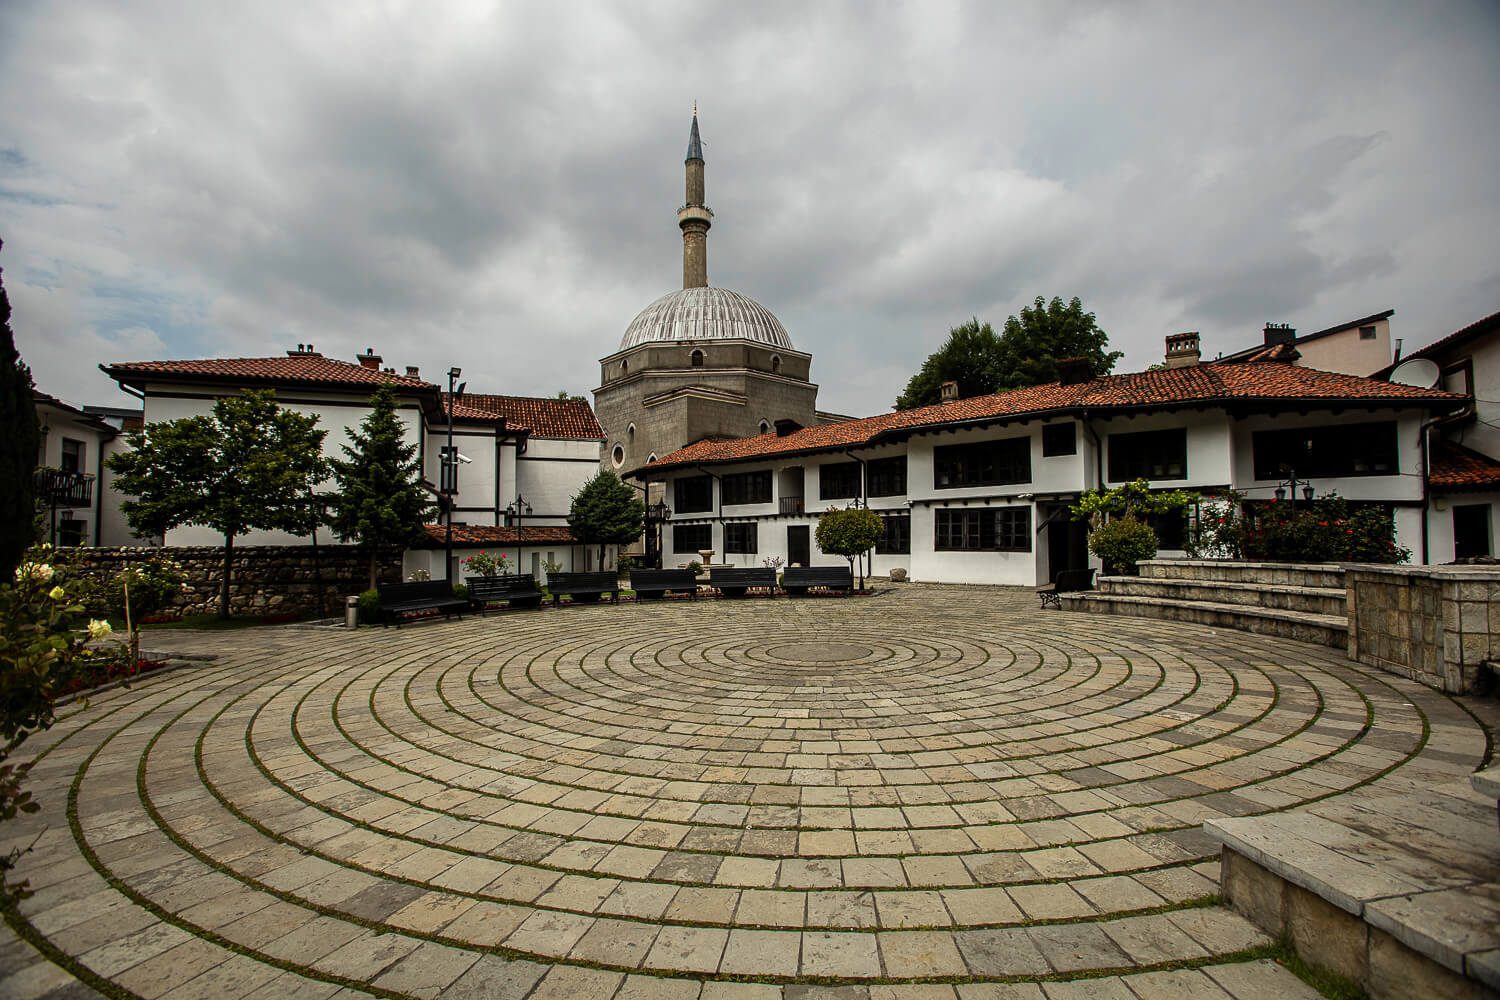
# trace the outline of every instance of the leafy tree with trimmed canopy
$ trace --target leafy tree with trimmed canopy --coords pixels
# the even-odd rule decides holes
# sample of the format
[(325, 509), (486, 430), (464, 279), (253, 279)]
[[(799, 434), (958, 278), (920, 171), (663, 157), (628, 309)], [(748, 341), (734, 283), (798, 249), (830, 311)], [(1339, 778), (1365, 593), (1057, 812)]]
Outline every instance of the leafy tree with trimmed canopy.
[[(815, 539), (820, 551), (829, 554), (842, 555), (849, 561), (852, 575), (854, 558), (874, 547), (883, 535), (884, 527), (879, 515), (865, 508), (851, 507), (843, 509), (833, 508), (820, 517), (815, 532)], [(862, 572), (858, 586), (863, 589), (864, 582)]]
[(270, 390), (252, 390), (216, 401), (212, 414), (151, 423), (127, 436), (130, 450), (110, 457), (106, 464), (116, 475), (114, 487), (129, 497), (121, 506), (133, 530), (139, 535), (159, 535), (176, 526), (197, 525), (212, 528), (224, 537), (224, 554), (219, 617), (228, 618), (234, 539), (252, 530), (282, 530), (301, 535), (311, 530), (320, 516), (311, 488), (327, 474), (321, 451), (325, 431), (316, 428), (318, 417), (299, 414), (278, 406)]
[(1078, 357), (1089, 361), (1095, 374), (1108, 374), (1123, 353), (1108, 350), (1108, 337), (1076, 296), (1066, 303), (1056, 296), (1050, 302), (1038, 295), (1033, 304), (1008, 318), (1000, 334), (976, 318), (952, 330), (946, 343), (926, 359), (895, 403), (896, 409), (905, 410), (941, 402), (941, 384), (956, 381), (962, 398), (1054, 382), (1059, 378), (1058, 360)]
[(405, 439), (405, 427), (398, 417), (394, 392), (389, 384), (382, 384), (370, 400), (371, 409), (357, 430), (349, 429), (350, 443), (341, 447), (344, 457), (328, 460), (338, 490), (328, 498), (331, 528), (342, 541), (354, 540), (368, 555), (368, 588), (377, 586), (379, 551), (415, 542), (425, 536), (424, 525), (437, 509), (423, 483), (417, 445)]
[(602, 469), (587, 482), (572, 500), (568, 523), (575, 537), (583, 544), (599, 544), (600, 566), (604, 565), (606, 546), (610, 544), (625, 545), (637, 540), (644, 529), (645, 508), (642, 499), (610, 469)]

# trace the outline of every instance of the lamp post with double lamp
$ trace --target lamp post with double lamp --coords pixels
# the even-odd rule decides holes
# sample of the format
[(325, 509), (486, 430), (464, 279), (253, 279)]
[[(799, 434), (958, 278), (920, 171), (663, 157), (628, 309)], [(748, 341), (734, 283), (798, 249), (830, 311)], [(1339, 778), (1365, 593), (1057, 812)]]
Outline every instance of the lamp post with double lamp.
[(1275, 498), (1279, 501), (1287, 498), (1289, 490), (1292, 507), (1295, 511), (1298, 487), (1301, 487), (1304, 500), (1310, 504), (1314, 497), (1315, 490), (1310, 480), (1299, 480), (1294, 469), (1283, 467), (1288, 479), (1278, 485), (1274, 491)]
[(454, 500), (457, 492), (457, 455), (453, 443), (454, 408), (457, 401), (463, 394), (466, 384), (456, 382), (461, 376), (461, 369), (455, 365), (448, 370), (447, 443), (441, 463), (442, 487), (440, 491), (444, 497), (444, 506), (446, 510), (445, 545), (445, 580), (451, 584), (453, 576), (453, 561), (452, 528)]
[(517, 570), (521, 572), (523, 557), (522, 549), (523, 541), (523, 515), (529, 515), (533, 512), (533, 508), (525, 499), (523, 495), (518, 492), (514, 500), (506, 508), (507, 517), (513, 520), (517, 530)]

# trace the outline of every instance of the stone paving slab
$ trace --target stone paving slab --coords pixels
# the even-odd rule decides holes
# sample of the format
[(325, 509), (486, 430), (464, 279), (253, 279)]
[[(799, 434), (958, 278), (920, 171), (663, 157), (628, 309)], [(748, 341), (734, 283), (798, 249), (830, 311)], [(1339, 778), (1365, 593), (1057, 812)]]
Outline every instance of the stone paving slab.
[[(0, 956), (15, 955), (0, 995), (27, 997), (94, 984), (145, 996), (417, 996), (822, 997), (1301, 996), (1301, 982), (1265, 959), (1272, 941), (1243, 918), (1216, 906), (1217, 845), (1198, 830), (1202, 822), (1343, 806), (1357, 838), (1360, 803), (1384, 789), (1404, 795), (1471, 771), (1484, 755), (1484, 733), (1453, 701), (1315, 646), (1149, 620), (1036, 613), (1029, 591), (926, 587), (847, 601), (624, 604), (359, 632), (272, 629), (160, 639), (184, 654), (214, 652), (214, 662), (95, 696), (26, 746), (39, 755), (30, 783), (44, 810), (0, 830), (1, 847), (45, 834), (20, 869), (39, 891), (20, 908), (17, 929), (57, 952), (53, 963), (6, 931)], [(1319, 831), (1299, 818), (1286, 831), (1311, 842)]]

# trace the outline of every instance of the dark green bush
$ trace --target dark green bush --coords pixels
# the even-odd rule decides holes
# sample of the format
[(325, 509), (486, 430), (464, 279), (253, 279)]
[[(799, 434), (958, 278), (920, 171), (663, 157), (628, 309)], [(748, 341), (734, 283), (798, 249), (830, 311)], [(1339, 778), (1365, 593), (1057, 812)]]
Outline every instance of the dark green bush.
[(358, 619), (361, 624), (369, 625), (378, 624), (379, 592), (374, 588), (361, 593), (358, 597)]
[(457, 583), (452, 586), (453, 593), (456, 597), (463, 600), (468, 600), (469, 590), (466, 584), (461, 583)]
[(1149, 525), (1132, 516), (1115, 518), (1100, 525), (1089, 535), (1088, 548), (1103, 561), (1106, 575), (1133, 574), (1140, 560), (1153, 558), (1158, 549), (1158, 539)]
[(1253, 560), (1299, 562), (1351, 562), (1400, 563), (1410, 559), (1410, 550), (1396, 544), (1394, 520), (1390, 511), (1380, 506), (1366, 506), (1351, 511), (1347, 501), (1335, 493), (1311, 502), (1296, 505), (1283, 501), (1272, 501), (1255, 511), (1245, 530), (1243, 545), (1245, 557)]

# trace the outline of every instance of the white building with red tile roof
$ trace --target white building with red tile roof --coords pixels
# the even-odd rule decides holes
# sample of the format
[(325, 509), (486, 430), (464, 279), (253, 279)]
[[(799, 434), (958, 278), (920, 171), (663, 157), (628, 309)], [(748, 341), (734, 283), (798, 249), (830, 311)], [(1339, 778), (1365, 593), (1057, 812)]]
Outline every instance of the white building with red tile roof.
[[(325, 431), (324, 455), (341, 456), (343, 446), (368, 413), (371, 392), (382, 383), (392, 385), (408, 441), (418, 447), (425, 479), (434, 491), (451, 484), (456, 558), (477, 547), (506, 552), (522, 571), (541, 570), (547, 561), (573, 568), (573, 550), (565, 522), (572, 498), (598, 467), (603, 434), (587, 400), (465, 393), (456, 402), (412, 367), (399, 374), (370, 349), (349, 362), (323, 356), (310, 345), (300, 345), (283, 356), (131, 362), (100, 366), (126, 390), (143, 401), (145, 421), (154, 422), (210, 413), (216, 399), (256, 387), (274, 390), (279, 405), (316, 417)], [(408, 555), (408, 570), (423, 569), (442, 576), (443, 537), (438, 537), (435, 550), (420, 547)], [(210, 528), (184, 527), (167, 532), (166, 545), (218, 544), (219, 539)], [(255, 532), (240, 541), (244, 544), (305, 544), (311, 541), (277, 532)], [(454, 456), (447, 456), (450, 410)], [(578, 546), (580, 564), (587, 560)]]
[[(1077, 370), (1059, 382), (828, 425), (790, 427), (748, 438), (699, 441), (629, 471), (636, 480), (662, 483), (671, 512), (660, 541), (665, 565), (688, 562), (704, 549), (730, 565), (837, 564), (842, 558), (820, 554), (811, 541), (818, 514), (833, 506), (866, 505), (884, 519), (887, 531), (870, 564), (876, 574), (902, 567), (916, 581), (1035, 585), (1090, 563), (1083, 528), (1068, 512), (1083, 490), (1145, 478), (1154, 488), (1243, 492), (1252, 499), (1269, 500), (1292, 472), (1322, 495), (1333, 491), (1355, 503), (1378, 503), (1393, 510), (1399, 543), (1420, 552), (1425, 508), (1423, 429), (1432, 418), (1457, 411), (1466, 401), (1452, 393), (1264, 360), (1200, 364), (1176, 350), (1176, 367), (1099, 378)], [(1183, 525), (1162, 525), (1164, 554), (1172, 555)]]

